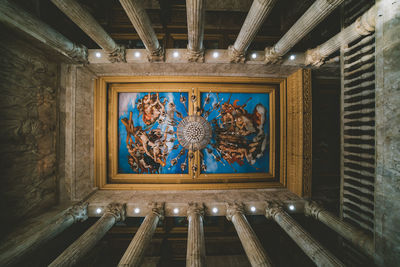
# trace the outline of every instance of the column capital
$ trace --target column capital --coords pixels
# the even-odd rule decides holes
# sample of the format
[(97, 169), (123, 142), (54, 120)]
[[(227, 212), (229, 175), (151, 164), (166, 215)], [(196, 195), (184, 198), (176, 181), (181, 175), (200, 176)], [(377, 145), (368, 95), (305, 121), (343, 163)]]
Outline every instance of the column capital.
[(73, 43), (73, 48), (65, 53), (75, 61), (82, 64), (87, 64), (88, 62), (88, 48), (83, 45)]
[(226, 216), (229, 221), (231, 221), (233, 216), (236, 214), (241, 213), (239, 214), (244, 214), (245, 212), (244, 204), (242, 203), (238, 203), (234, 202), (236, 203), (228, 203), (227, 205)]
[(124, 221), (126, 217), (126, 204), (116, 203), (111, 203), (106, 207), (105, 214), (110, 214), (114, 216), (117, 222), (120, 221)]
[(319, 50), (319, 46), (315, 48), (307, 50), (305, 56), (305, 65), (311, 65), (319, 67), (320, 66), (324, 63), (325, 57), (323, 57)]
[(82, 203), (83, 202), (73, 205), (65, 214), (65, 216), (72, 216), (74, 220), (74, 222), (80, 222), (85, 221), (88, 217), (88, 209), (87, 211), (88, 205), (90, 203), (86, 202)]
[(164, 50), (162, 46), (159, 46), (156, 50), (152, 50), (152, 51), (147, 50), (147, 57), (149, 61), (149, 62), (153, 62), (164, 61)]
[(164, 217), (164, 202), (151, 202), (153, 203), (149, 203), (148, 206), (152, 213), (156, 215), (161, 219), (165, 218)]
[(275, 203), (267, 203), (267, 205), (265, 209), (266, 212), (265, 217), (268, 219), (273, 219), (276, 215), (276, 214), (280, 213), (284, 211), (282, 207), (279, 204)]
[(375, 5), (371, 8), (365, 13), (355, 21), (355, 29), (358, 34), (362, 36), (370, 34), (371, 32), (375, 31), (376, 19), (376, 5)]
[(318, 219), (318, 216), (320, 212), (324, 210), (324, 208), (316, 202), (314, 201), (309, 201), (305, 203), (304, 212), (307, 217), (308, 216), (315, 217), (313, 218)]
[(269, 64), (273, 64), (277, 63), (281, 60), (281, 56), (275, 51), (274, 47), (266, 47), (265, 50), (265, 63)]
[(190, 62), (204, 62), (204, 48), (198, 51), (190, 49), (188, 44), (188, 46), (186, 56), (187, 60)]
[(187, 215), (188, 216), (196, 214), (199, 214), (200, 216), (204, 216), (204, 207), (202, 203), (196, 203), (190, 202), (189, 204), (188, 202)]
[(242, 52), (236, 50), (233, 45), (230, 45), (228, 48), (228, 52), (229, 58), (231, 63), (244, 63), (246, 58), (245, 57), (245, 53), (244, 51)]
[(109, 53), (108, 56), (109, 61), (113, 63), (120, 62), (126, 62), (126, 50), (124, 46), (122, 45), (117, 45), (116, 49)]

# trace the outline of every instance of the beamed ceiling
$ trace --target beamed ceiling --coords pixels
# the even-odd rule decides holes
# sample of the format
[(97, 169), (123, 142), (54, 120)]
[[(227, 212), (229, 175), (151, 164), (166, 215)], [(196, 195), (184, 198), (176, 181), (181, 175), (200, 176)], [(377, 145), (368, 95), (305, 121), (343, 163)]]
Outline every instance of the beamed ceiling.
[[(206, 49), (226, 49), (233, 44), (241, 28), (252, 3), (252, 0), (217, 0), (215, 1), (207, 1), (206, 6), (204, 37), (204, 45)], [(153, 27), (162, 46), (166, 48), (187, 48), (186, 0), (145, 0), (144, 5)], [(82, 5), (92, 14), (117, 43), (123, 44), (128, 48), (144, 48), (142, 43), (124, 10), (118, 0), (78, 0)], [(315, 1), (311, 0), (278, 0), (251, 44), (248, 50), (263, 50), (268, 46), (274, 45)], [(82, 44), (92, 50), (100, 47), (92, 40), (74, 23), (50, 1), (38, 0), (16, 0), (16, 2), (64, 35), (75, 43)], [(340, 29), (340, 7), (333, 12), (321, 23), (292, 48), (291, 52), (303, 52), (320, 44), (338, 33)]]

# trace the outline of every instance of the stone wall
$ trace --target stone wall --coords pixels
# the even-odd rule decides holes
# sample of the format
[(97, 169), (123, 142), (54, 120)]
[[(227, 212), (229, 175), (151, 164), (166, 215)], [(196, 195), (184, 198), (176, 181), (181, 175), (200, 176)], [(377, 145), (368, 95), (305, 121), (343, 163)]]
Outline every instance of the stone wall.
[(58, 64), (51, 61), (39, 49), (32, 47), (30, 43), (22, 41), (3, 31), (0, 34), (0, 93), (0, 167), (1, 173), (0, 184), (0, 207), (2, 211), (0, 217), (3, 226), (0, 231), (5, 232), (14, 224), (24, 218), (39, 212), (57, 203), (57, 154), (56, 150), (58, 125), (57, 111), (58, 91)]
[(400, 262), (400, 230), (399, 226), (400, 218), (400, 41), (399, 37), (400, 27), (400, 1), (379, 0), (378, 5), (376, 35), (376, 140), (377, 151), (376, 166), (375, 201), (375, 235), (376, 261), (379, 266), (399, 266)]

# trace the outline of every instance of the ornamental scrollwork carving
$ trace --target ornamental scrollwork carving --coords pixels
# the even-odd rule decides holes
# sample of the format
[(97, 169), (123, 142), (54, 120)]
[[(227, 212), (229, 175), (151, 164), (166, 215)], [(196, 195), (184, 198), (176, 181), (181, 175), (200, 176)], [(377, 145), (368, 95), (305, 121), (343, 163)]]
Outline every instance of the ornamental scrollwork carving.
[(231, 221), (234, 215), (239, 214), (244, 214), (245, 212), (245, 208), (243, 203), (238, 203), (234, 202), (236, 203), (228, 203), (227, 205), (226, 216), (229, 221)]
[(110, 203), (106, 208), (104, 215), (105, 214), (109, 214), (113, 216), (114, 216), (117, 222), (122, 221), (124, 221), (126, 217), (126, 204), (116, 203)]
[(194, 214), (198, 214), (203, 217), (204, 215), (204, 208), (203, 204), (199, 203), (194, 203), (192, 202), (188, 204), (187, 212), (187, 216), (194, 215)]
[(246, 52), (236, 50), (232, 45), (228, 47), (228, 52), (229, 58), (231, 63), (244, 63), (246, 58), (245, 53)]
[(278, 214), (282, 212), (284, 212), (282, 207), (279, 204), (275, 203), (267, 203), (266, 210), (265, 218), (266, 217), (268, 219), (272, 219)]
[(80, 222), (85, 221), (88, 217), (88, 202), (84, 202), (86, 203), (79, 203), (73, 206), (66, 212), (66, 216), (72, 216), (74, 220), (74, 222)]
[(160, 218), (158, 219), (163, 219), (164, 217), (164, 203), (162, 202), (151, 202), (153, 203), (149, 203), (149, 208), (153, 214), (157, 215)]
[(204, 62), (204, 49), (198, 50), (192, 50), (188, 47), (186, 55), (187, 60), (190, 62)]
[(147, 50), (147, 57), (150, 63), (151, 62), (164, 61), (164, 51), (163, 47), (159, 46), (156, 50), (150, 51)]
[(121, 45), (117, 45), (117, 48), (113, 51), (108, 54), (108, 58), (110, 62), (115, 63), (122, 62), (126, 62), (126, 52), (125, 47)]
[(304, 212), (306, 216), (310, 216), (316, 219), (318, 219), (318, 216), (320, 212), (324, 210), (323, 207), (314, 201), (309, 201), (305, 203)]
[(265, 63), (269, 64), (273, 64), (278, 63), (282, 59), (280, 55), (275, 51), (274, 47), (266, 47), (265, 50)]

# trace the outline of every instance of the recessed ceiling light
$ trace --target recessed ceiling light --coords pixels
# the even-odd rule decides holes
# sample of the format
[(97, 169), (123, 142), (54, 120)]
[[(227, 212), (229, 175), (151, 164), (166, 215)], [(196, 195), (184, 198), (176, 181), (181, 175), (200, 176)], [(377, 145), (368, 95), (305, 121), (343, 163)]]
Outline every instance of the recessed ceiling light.
[(292, 60), (293, 60), (297, 57), (294, 55), (290, 55), (289, 59)]
[(255, 210), (257, 209), (253, 206), (249, 209), (253, 212), (257, 211)]
[(215, 58), (219, 57), (219, 53), (217, 52), (213, 52), (213, 57)]
[(99, 58), (101, 57), (101, 53), (100, 52), (96, 52), (95, 55), (98, 59)]
[(178, 208), (174, 208), (173, 210), (174, 214), (176, 214), (180, 211), (179, 210)]
[(180, 54), (176, 51), (174, 52), (173, 53), (173, 57), (177, 58), (179, 55)]
[(292, 204), (290, 205), (289, 206), (289, 210), (294, 211), (295, 210), (295, 206)]
[(101, 208), (97, 208), (96, 211), (97, 214), (100, 214), (102, 210)]
[(218, 208), (214, 207), (212, 210), (213, 213), (217, 213), (218, 212)]
[(141, 54), (139, 53), (141, 52), (135, 52), (134, 54), (136, 58), (139, 58)]
[(254, 53), (250, 56), (254, 59), (258, 56), (256, 55), (258, 54)]
[(140, 211), (140, 209), (139, 208), (135, 208), (134, 211), (134, 213), (138, 214)]

